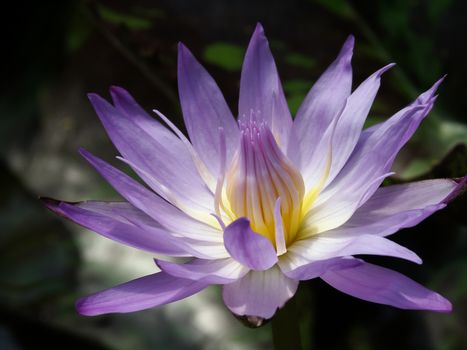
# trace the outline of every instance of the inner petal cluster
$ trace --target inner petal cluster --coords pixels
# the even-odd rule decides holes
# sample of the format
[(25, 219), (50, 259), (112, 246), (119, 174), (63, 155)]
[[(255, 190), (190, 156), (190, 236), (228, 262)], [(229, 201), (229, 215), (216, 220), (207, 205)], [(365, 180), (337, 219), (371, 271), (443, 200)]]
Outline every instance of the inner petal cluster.
[[(282, 224), (286, 246), (293, 242), (300, 223), (301, 208), (305, 189), (303, 180), (301, 175), (280, 149), (269, 127), (265, 122), (256, 118), (254, 112), (248, 117), (243, 116), (239, 118), (239, 124), (241, 135), (239, 148), (227, 173), (226, 193), (232, 213), (237, 217), (245, 217), (249, 219), (252, 229), (270, 239), (272, 243), (276, 246), (276, 226)], [(282, 223), (275, 222), (279, 219), (274, 214), (275, 205), (280, 199), (280, 212), (282, 219)]]

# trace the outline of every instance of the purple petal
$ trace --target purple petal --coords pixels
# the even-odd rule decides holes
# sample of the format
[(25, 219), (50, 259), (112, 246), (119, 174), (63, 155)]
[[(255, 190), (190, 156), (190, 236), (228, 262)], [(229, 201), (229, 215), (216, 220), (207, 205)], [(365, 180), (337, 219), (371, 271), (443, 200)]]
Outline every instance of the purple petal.
[(443, 203), (448, 203), (453, 200), (463, 191), (467, 189), (467, 175), (462, 176), (464, 177), (452, 179), (456, 182), (456, 188), (444, 199)]
[(139, 210), (126, 203), (84, 202), (74, 204), (47, 199), (43, 199), (46, 204), (52, 211), (71, 220), (76, 223), (115, 241), (144, 250), (170, 256), (195, 257), (205, 259), (213, 259), (226, 258), (228, 254), (222, 243), (196, 240), (188, 237), (182, 237), (178, 234), (170, 231)]
[[(131, 224), (135, 225), (141, 230), (153, 235), (160, 237), (161, 232), (165, 232), (171, 235), (179, 247), (185, 251), (184, 256), (190, 256), (202, 259), (221, 259), (227, 257), (228, 253), (225, 248), (222, 242), (212, 241), (203, 237), (200, 239), (184, 236), (177, 232), (170, 231), (148, 216), (146, 215), (145, 220), (140, 217), (142, 216), (130, 216), (126, 215), (125, 218)], [(219, 230), (216, 237), (222, 234)], [(161, 240), (165, 238), (162, 236)]]
[[(153, 112), (157, 114), (164, 122), (183, 143), (188, 151), (190, 152), (192, 159), (200, 175), (213, 194), (215, 191), (216, 179), (206, 166), (198, 153), (194, 148), (190, 141), (180, 129), (163, 114), (154, 108)], [(225, 134), (222, 128), (218, 130), (222, 130), (223, 136), (223, 140), (225, 143)], [(222, 150), (220, 153), (222, 157), (227, 157)], [(221, 150), (223, 145), (221, 142)]]
[(444, 75), (444, 76), (434, 83), (432, 87), (428, 90), (420, 95), (412, 104), (413, 105), (419, 104), (417, 105), (419, 105), (428, 103), (435, 95), (435, 93), (441, 84), (443, 82), (447, 75)]
[(383, 187), (378, 189), (370, 199), (356, 211), (352, 217), (343, 225), (325, 233), (328, 235), (348, 237), (353, 235), (368, 234), (375, 234), (381, 236), (386, 236), (398, 231), (399, 229), (414, 226), (430, 215), (446, 206), (445, 201), (456, 189), (458, 185), (455, 181), (446, 179), (437, 179)]
[(199, 240), (222, 244), (223, 240), (221, 231), (194, 219), (165, 201), (149, 190), (122, 172), (111, 166), (107, 163), (84, 150), (79, 151), (107, 181), (129, 202), (137, 208), (144, 212), (169, 230), (185, 237)]
[(385, 238), (374, 235), (363, 235), (347, 237), (327, 237), (326, 234), (320, 234), (315, 237), (297, 241), (288, 248), (287, 255), (279, 261), (280, 268), (286, 273), (308, 264), (340, 257), (363, 254), (374, 255), (389, 256), (404, 259), (420, 264), (421, 260), (415, 253), (400, 245)]
[(237, 261), (253, 270), (259, 271), (268, 269), (274, 265), (277, 261), (277, 257), (276, 252), (271, 242), (265, 237), (251, 230), (249, 220), (245, 218), (239, 218), (226, 227), (224, 234), (224, 241), (225, 247), (231, 256)]
[(251, 271), (243, 278), (231, 284), (224, 285), (223, 290), (223, 298), (226, 305), (234, 314), (242, 316), (244, 315), (260, 317), (265, 319), (269, 319), (273, 316), (277, 309), (282, 307), (296, 292), (299, 282), (288, 278), (283, 274), (277, 266), (265, 271)]
[(128, 202), (108, 202), (91, 200), (75, 203), (67, 203), (73, 205), (82, 209), (105, 215), (118, 221), (130, 224), (135, 222), (139, 222), (151, 227), (163, 228), (158, 222)]
[(397, 272), (388, 269), (364, 262), (360, 260), (361, 264), (353, 267), (345, 268), (338, 270), (330, 270), (320, 277), (333, 287), (345, 293), (361, 299), (377, 303), (389, 305), (399, 308), (404, 309), (429, 310), (441, 312), (449, 312), (453, 309), (451, 303), (443, 297), (437, 293), (427, 289), (416, 282)]
[(196, 259), (188, 263), (182, 264), (173, 263), (159, 260), (155, 261), (161, 270), (175, 277), (183, 278), (193, 280), (197, 280), (201, 279), (211, 284), (224, 284), (231, 283), (244, 276), (250, 270), (230, 257), (225, 259), (211, 260)]
[(203, 281), (197, 281), (175, 278), (163, 272), (160, 272), (130, 281), (114, 287), (88, 296), (80, 299), (76, 302), (76, 308), (81, 315), (91, 316), (110, 313), (124, 313), (142, 310), (162, 305), (186, 298), (200, 291), (209, 285)]
[[(444, 80), (446, 76), (446, 75), (440, 79), (436, 82), (435, 82), (431, 88), (420, 95), (408, 106), (417, 106), (424, 105), (430, 102), (435, 96), (435, 94), (438, 88)], [(378, 123), (364, 130), (361, 136), (361, 138), (365, 139), (366, 138), (378, 129), (385, 124), (386, 120), (382, 122)]]
[(110, 90), (114, 104), (116, 109), (120, 111), (129, 121), (134, 123), (143, 130), (153, 139), (158, 143), (165, 148), (164, 150), (168, 156), (173, 157), (179, 161), (184, 167), (188, 168), (190, 173), (198, 172), (207, 185), (212, 181), (212, 174), (207, 170), (193, 146), (183, 133), (166, 117), (161, 112), (156, 111), (157, 114), (172, 131), (163, 125), (157, 120), (147, 114), (126, 90), (120, 87), (112, 86)]
[(373, 235), (384, 237), (392, 234), (403, 228), (413, 227), (437, 211), (445, 207), (447, 204), (438, 204), (436, 205), (428, 206), (422, 209), (417, 209), (405, 211), (385, 217), (381, 217), (374, 221), (371, 221), (372, 217), (365, 218), (359, 214), (354, 220), (355, 215), (348, 221), (344, 225), (328, 231), (324, 233), (329, 237), (350, 237), (364, 234)]
[[(423, 106), (428, 106), (434, 104), (436, 98), (435, 94), (438, 88), (445, 78), (443, 77), (432, 85), (429, 89), (421, 94), (409, 105), (405, 108), (400, 111), (387, 120), (364, 130), (360, 137), (359, 144), (365, 144), (368, 138), (375, 138), (374, 134), (379, 135), (383, 134), (391, 125), (401, 122), (401, 119), (404, 119), (406, 111), (412, 108), (417, 108)], [(426, 114), (413, 119), (417, 127), (426, 115)], [(409, 134), (407, 139), (411, 137), (411, 134)]]
[(327, 271), (334, 269), (340, 269), (346, 267), (352, 267), (359, 264), (357, 259), (345, 257), (333, 258), (325, 260), (315, 261), (296, 267), (293, 255), (285, 255), (285, 256), (279, 260), (278, 264), (284, 274), (288, 277), (295, 280), (308, 280), (319, 277)]
[(263, 27), (258, 23), (250, 41), (245, 57), (242, 69), (240, 85), (239, 110), (239, 116), (244, 115), (248, 117), (252, 112), (256, 114), (260, 112), (260, 118), (267, 122), (281, 147), (285, 150), (286, 145), (292, 125), (292, 119), (287, 104), (278, 73)]
[(191, 53), (184, 45), (180, 43), (178, 49), (178, 85), (182, 110), (186, 127), (190, 137), (193, 146), (212, 174), (216, 177), (220, 169), (220, 153), (219, 134), (218, 129), (222, 127), (225, 133), (227, 149), (227, 160), (231, 159), (238, 145), (239, 139), (239, 133), (237, 124), (229, 108), (226, 103), (222, 94), (214, 80), (198, 62)]
[[(174, 237), (166, 230), (156, 226), (152, 227), (150, 231), (144, 230), (128, 221), (127, 214), (134, 216), (135, 221), (146, 215), (140, 211), (135, 215), (136, 210), (131, 209), (126, 205), (108, 203), (106, 209), (104, 203), (78, 203), (74, 205), (69, 203), (48, 199), (42, 199), (47, 207), (54, 212), (71, 220), (76, 223), (115, 241), (140, 249), (151, 252), (172, 256), (191, 256), (184, 247), (186, 246), (183, 241)], [(143, 220), (147, 221), (152, 219), (146, 216)]]
[[(168, 143), (168, 139), (157, 140), (152, 137), (136, 123), (125, 115), (121, 110), (115, 108), (96, 94), (89, 94), (89, 98), (112, 141), (123, 156), (145, 172), (135, 170), (142, 179), (153, 189), (167, 200), (169, 192), (178, 198), (188, 206), (202, 210), (212, 211), (213, 195), (201, 178), (191, 159), (191, 155), (187, 152), (179, 154), (174, 153), (176, 148), (171, 149), (172, 143)], [(178, 158), (184, 155), (187, 158)]]
[(305, 220), (316, 225), (319, 221), (318, 233), (338, 227), (344, 223), (352, 216), (356, 209), (368, 200), (387, 175), (398, 152), (415, 131), (422, 120), (432, 108), (435, 99), (431, 99), (427, 105), (412, 105), (403, 109), (388, 120), (379, 128), (370, 134), (363, 133), (351, 156), (342, 170), (320, 195), (311, 210), (306, 216)]
[(351, 92), (352, 78), (351, 60), (354, 43), (354, 39), (351, 35), (344, 44), (337, 58), (329, 67), (318, 80), (310, 91), (299, 109), (293, 125), (291, 134), (297, 141), (289, 143), (287, 154), (301, 170), (308, 189), (310, 180), (307, 178), (311, 177), (321, 163), (323, 157), (327, 157), (329, 145), (324, 136), (329, 134), (336, 120), (343, 110), (345, 103)]
[(332, 145), (332, 163), (329, 176), (327, 180), (328, 184), (339, 172), (345, 164), (356, 145), (362, 130), (363, 126), (380, 86), (381, 75), (395, 65), (389, 64), (376, 72), (369, 77), (348, 97), (344, 110), (340, 116), (333, 136)]
[(449, 179), (435, 179), (431, 180), (427, 180), (383, 187), (378, 189), (370, 199), (358, 209), (364, 211), (367, 215), (378, 216), (387, 216), (399, 212), (408, 210), (419, 209), (436, 204), (444, 203), (446, 198), (457, 188), (457, 183)]
[(125, 117), (147, 133), (149, 137), (157, 141), (160, 145), (164, 147), (164, 151), (172, 156), (176, 156), (184, 166), (192, 168), (189, 170), (193, 172), (191, 157), (189, 151), (180, 139), (175, 136), (172, 132), (155, 119), (148, 115), (144, 110), (125, 89), (113, 85), (110, 90), (115, 107), (121, 113), (120, 115)]

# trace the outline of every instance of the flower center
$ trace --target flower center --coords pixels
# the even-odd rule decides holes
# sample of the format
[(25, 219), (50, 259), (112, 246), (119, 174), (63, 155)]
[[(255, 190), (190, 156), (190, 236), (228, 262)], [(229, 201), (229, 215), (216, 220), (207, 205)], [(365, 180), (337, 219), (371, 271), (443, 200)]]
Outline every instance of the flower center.
[[(282, 216), (282, 228), (286, 246), (294, 241), (301, 218), (301, 208), (305, 190), (303, 180), (299, 172), (281, 151), (269, 127), (262, 121), (257, 121), (253, 114), (248, 118), (243, 116), (239, 120), (241, 135), (240, 146), (226, 175), (226, 193), (232, 213), (237, 217), (245, 217), (249, 219), (252, 229), (256, 232), (270, 239), (276, 247), (276, 229), (278, 216)], [(280, 203), (280, 215), (274, 215), (275, 206)]]

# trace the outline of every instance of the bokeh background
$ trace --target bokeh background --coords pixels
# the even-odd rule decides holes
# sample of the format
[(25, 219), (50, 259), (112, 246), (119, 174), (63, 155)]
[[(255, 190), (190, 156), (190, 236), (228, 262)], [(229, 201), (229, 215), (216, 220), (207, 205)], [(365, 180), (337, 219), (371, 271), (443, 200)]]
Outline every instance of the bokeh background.
[[(384, 76), (382, 86), (367, 125), (383, 120), (408, 103), (444, 74), (448, 74), (435, 108), (397, 160), (393, 182), (439, 177), (460, 177), (467, 173), (467, 88), (467, 2), (462, 0), (404, 0), (356, 1), (344, 0), (184, 1), (180, 0), (90, 1), (73, 0), (20, 3), (2, 11), (2, 49), (0, 114), (0, 349), (40, 349), (44, 348), (99, 349), (272, 349), (271, 324), (255, 330), (245, 327), (222, 306), (219, 289), (213, 287), (189, 299), (164, 307), (132, 314), (89, 318), (78, 316), (73, 307), (76, 297), (155, 271), (151, 256), (114, 243), (52, 215), (38, 202), (38, 195), (76, 201), (90, 199), (119, 199), (113, 190), (98, 177), (78, 154), (77, 149), (81, 146), (114, 163), (117, 153), (106, 136), (86, 98), (86, 92), (96, 92), (107, 97), (109, 85), (122, 85), (148, 110), (159, 108), (183, 129), (176, 88), (176, 48), (178, 40), (184, 42), (204, 64), (219, 83), (232, 109), (236, 114), (241, 62), (247, 43), (257, 21), (264, 25), (282, 78), (291, 110), (295, 111), (313, 82), (333, 59), (348, 34), (353, 33), (357, 40), (353, 63), (355, 86), (376, 69), (392, 61), (399, 65)], [(398, 270), (447, 296), (454, 304), (453, 314), (405, 311), (361, 301), (339, 293), (318, 280), (302, 284), (297, 297), (300, 307), (302, 341), (307, 349), (412, 349), (435, 350), (467, 349), (467, 201), (465, 196), (418, 226), (395, 234), (394, 239), (419, 253), (426, 263), (421, 266), (384, 258), (369, 259)]]

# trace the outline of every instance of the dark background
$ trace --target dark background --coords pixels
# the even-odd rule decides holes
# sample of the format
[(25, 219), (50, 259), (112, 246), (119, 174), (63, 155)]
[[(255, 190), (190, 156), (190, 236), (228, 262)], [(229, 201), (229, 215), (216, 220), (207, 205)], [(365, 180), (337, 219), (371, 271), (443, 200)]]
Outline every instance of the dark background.
[[(160, 109), (182, 128), (176, 86), (176, 45), (182, 40), (205, 65), (220, 85), (232, 110), (236, 113), (241, 62), (247, 43), (257, 21), (263, 24), (278, 66), (290, 106), (294, 113), (313, 82), (332, 60), (348, 34), (355, 34), (354, 86), (378, 68), (394, 61), (399, 65), (384, 76), (382, 86), (367, 125), (384, 119), (408, 103), (444, 74), (448, 74), (435, 108), (397, 160), (394, 182), (437, 177), (459, 177), (467, 174), (467, 103), (465, 83), (467, 76), (467, 2), (462, 0), (356, 1), (343, 0), (199, 1), (74, 1), (16, 2), (16, 8), (2, 8), (2, 49), (0, 114), (0, 349), (78, 348), (87, 349), (271, 349), (270, 324), (254, 331), (245, 327), (224, 308), (216, 287), (187, 300), (161, 308), (128, 315), (111, 315), (92, 318), (81, 317), (74, 311), (74, 301), (77, 297), (153, 271), (152, 257), (116, 244), (53, 216), (37, 200), (39, 195), (71, 200), (119, 198), (76, 153), (80, 145), (110, 161), (117, 155), (86, 98), (86, 92), (96, 92), (108, 97), (108, 86), (117, 85), (127, 88), (146, 109)], [(426, 262), (421, 266), (383, 258), (369, 259), (398, 270), (440, 292), (453, 302), (454, 312), (450, 314), (406, 311), (364, 302), (342, 294), (318, 281), (304, 283), (298, 292), (303, 343), (309, 349), (421, 349), (436, 350), (467, 349), (467, 203), (465, 195), (418, 226), (395, 235), (394, 239), (416, 251)]]

